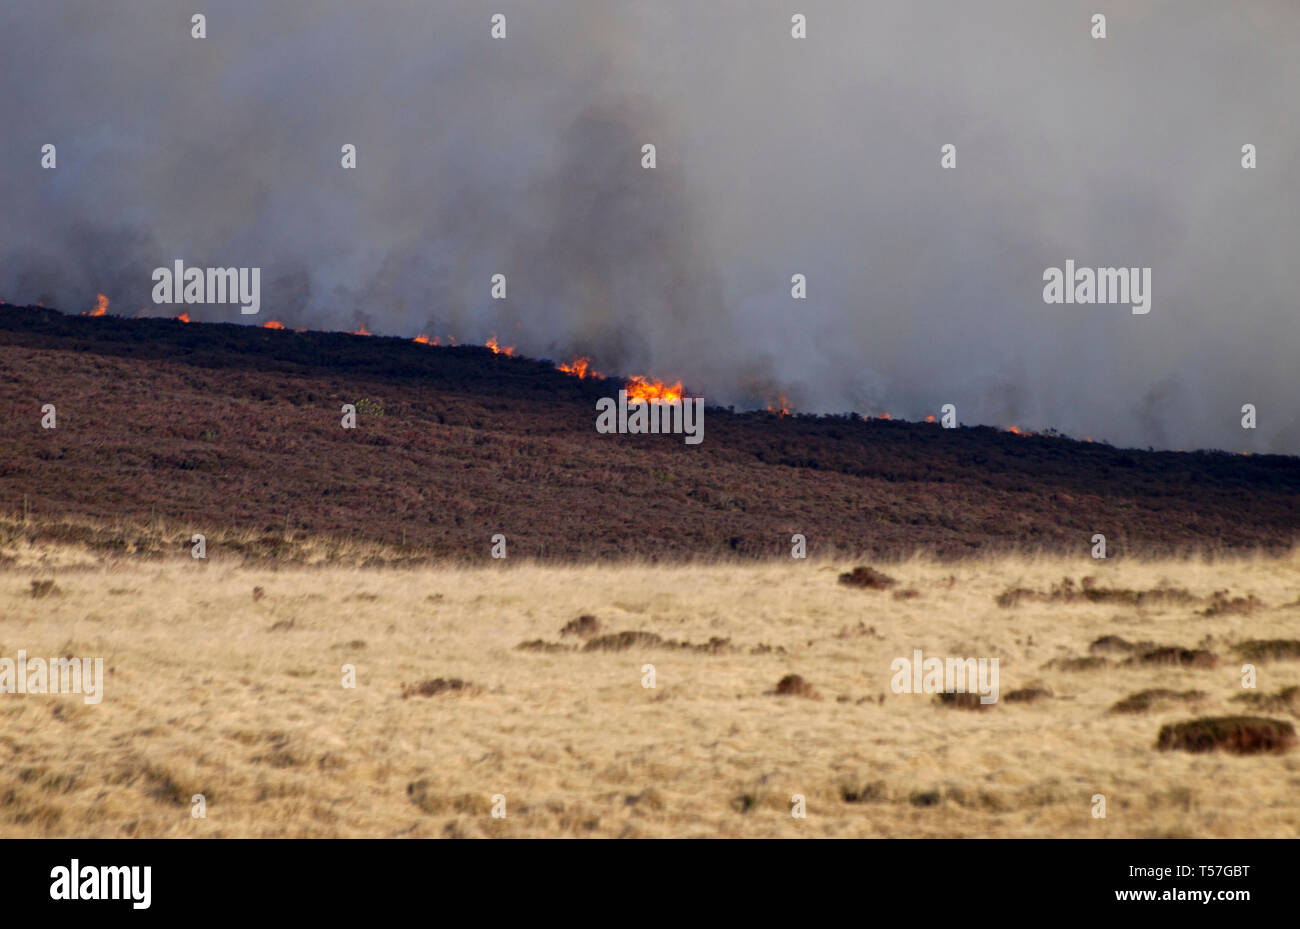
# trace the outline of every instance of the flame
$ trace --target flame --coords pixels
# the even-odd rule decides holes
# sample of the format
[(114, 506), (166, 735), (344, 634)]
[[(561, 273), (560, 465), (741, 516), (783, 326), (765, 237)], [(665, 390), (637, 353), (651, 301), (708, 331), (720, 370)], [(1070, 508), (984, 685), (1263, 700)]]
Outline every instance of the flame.
[(348, 334), (359, 336), (371, 336), (372, 334), (368, 331), (363, 322), (356, 331), (352, 331)]
[(933, 423), (937, 420), (933, 414), (929, 414), (931, 415), (927, 415), (924, 421), (927, 423)]
[(97, 300), (95, 308), (88, 314), (93, 317), (97, 317), (106, 315), (109, 304), (109, 299), (101, 293), (97, 295)]
[(431, 340), (427, 334), (420, 334), (414, 337), (412, 341), (422, 344), (428, 344), (437, 345), (438, 343), (437, 339)]
[(513, 346), (502, 348), (499, 347), (496, 335), (493, 333), (485, 344), (494, 354), (503, 354), (507, 356), (512, 355), (515, 350)]
[(625, 384), (628, 402), (632, 403), (649, 401), (654, 402), (668, 402), (681, 401), (683, 394), (682, 384), (680, 380), (671, 385), (667, 385), (663, 382), (655, 378), (648, 379), (639, 375), (633, 375)]
[(187, 312), (184, 312), (177, 317), (173, 317), (177, 320), (183, 323), (190, 323), (191, 321)]
[(265, 323), (264, 323), (262, 328), (273, 329), (285, 329), (286, 327), (282, 323), (277, 320), (269, 320)]
[(1011, 433), (1017, 435), (1021, 435), (1023, 434), (1019, 428), (1013, 425), (1006, 430)]
[(557, 370), (583, 380), (589, 376), (595, 378), (604, 378), (603, 374), (591, 368), (591, 358), (584, 356), (579, 356), (568, 363), (558, 365)]
[(783, 393), (779, 393), (777, 399), (765, 407), (767, 411), (775, 414), (779, 417), (784, 417), (788, 415), (792, 412), (792, 407), (787, 397)]

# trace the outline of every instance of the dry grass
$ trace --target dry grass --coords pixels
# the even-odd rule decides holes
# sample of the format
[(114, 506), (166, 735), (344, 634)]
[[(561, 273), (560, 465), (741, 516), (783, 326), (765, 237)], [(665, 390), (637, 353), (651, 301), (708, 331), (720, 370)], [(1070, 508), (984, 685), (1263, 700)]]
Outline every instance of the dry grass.
[[(947, 564), (915, 560), (887, 566), (911, 599), (837, 583), (855, 564), (824, 562), (563, 567), (511, 562), (447, 568), (281, 567), (189, 558), (109, 559), (91, 547), (35, 545), (16, 537), (0, 572), (0, 654), (103, 656), (107, 677), (102, 704), (87, 705), (77, 696), (0, 695), (0, 836), (1300, 836), (1300, 750), (1248, 756), (1157, 750), (1163, 725), (1241, 713), (1240, 643), (1292, 641), (1300, 612), (1300, 558), (1155, 563), (1009, 559)], [(891, 693), (890, 661), (920, 648), (928, 655), (1000, 658), (1001, 702), (980, 712), (956, 712), (928, 696)], [(1106, 635), (1152, 648), (1200, 649), (1225, 657), (1216, 667), (1193, 663), (1068, 665)], [(1271, 644), (1258, 652), (1259, 694), (1280, 694), (1300, 683), (1300, 664)], [(996, 602), (1007, 589), (1049, 592), (1067, 576), (1115, 591), (1187, 590), (1180, 596), (1022, 596), (1009, 608)], [(1194, 708), (1179, 700), (1154, 700), (1140, 713), (1109, 713), (1115, 703), (1145, 691), (1200, 692)], [(787, 675), (798, 675), (821, 699), (775, 698), (769, 691)], [(1224, 589), (1252, 605), (1243, 611), (1204, 609)], [(207, 819), (191, 818), (190, 797), (206, 795)], [(807, 797), (807, 819), (790, 817), (793, 794)], [(1108, 819), (1092, 818), (1092, 795), (1106, 795)], [(1268, 714), (1291, 719), (1293, 703), (1277, 699)], [(355, 665), (358, 687), (341, 687), (344, 664)], [(490, 815), (495, 794), (506, 795), (507, 818)], [(57, 595), (33, 596), (33, 581), (48, 581)], [(642, 687), (645, 664), (655, 665), (656, 688)], [(1042, 699), (1007, 700), (1018, 689)]]

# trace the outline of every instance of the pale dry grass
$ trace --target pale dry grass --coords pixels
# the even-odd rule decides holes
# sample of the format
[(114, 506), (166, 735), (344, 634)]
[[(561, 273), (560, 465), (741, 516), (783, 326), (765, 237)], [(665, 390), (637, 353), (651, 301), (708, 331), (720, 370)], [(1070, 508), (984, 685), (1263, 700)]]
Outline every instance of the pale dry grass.
[[(560, 567), (486, 561), (481, 568), (258, 567), (217, 560), (111, 560), (72, 549), (39, 549), (16, 542), (0, 575), (0, 654), (103, 656), (108, 673), (103, 703), (90, 707), (78, 696), (0, 695), (0, 836), (1300, 836), (1300, 749), (1276, 756), (1192, 755), (1153, 748), (1163, 722), (1253, 711), (1230, 698), (1243, 693), (1235, 640), (1300, 636), (1300, 558), (1164, 563), (1010, 558), (951, 565), (918, 560), (880, 567), (920, 595), (911, 599), (837, 584), (848, 563), (796, 561), (751, 565)], [(1045, 590), (1064, 576), (1095, 575), (1101, 585), (1148, 590), (1164, 581), (1202, 596), (1225, 587), (1266, 604), (1251, 615), (1201, 616), (1197, 605), (1145, 608), (1112, 604), (1030, 602), (1004, 609), (993, 602), (1009, 586)], [(890, 661), (919, 649), (936, 656), (999, 657), (1003, 702), (981, 713), (937, 706), (931, 696), (890, 693)], [(1044, 670), (1053, 657), (1088, 655), (1088, 643), (1106, 634), (1215, 651), (1225, 659), (1216, 669)], [(694, 643), (728, 637), (735, 650), (718, 655), (648, 647), (616, 652), (524, 652), (514, 646), (528, 640), (575, 644), (558, 630), (583, 612), (594, 614), (607, 631), (643, 630)], [(1124, 696), (1153, 687), (1207, 693), (1197, 705), (1161, 704), (1141, 715), (1107, 713)], [(468, 680), (475, 691), (403, 699), (401, 685), (438, 677)], [(1260, 693), (1300, 683), (1300, 660), (1259, 664)], [(822, 700), (767, 695), (788, 672), (803, 675)], [(1029, 704), (1008, 703), (1007, 693), (1033, 683), (1051, 688), (1056, 697)], [(53, 577), (59, 593), (34, 599), (30, 581)], [(207, 797), (207, 819), (191, 818), (190, 797)], [(807, 819), (790, 817), (793, 794), (807, 797)], [(342, 665), (355, 664), (359, 687), (341, 687)], [(1106, 795), (1108, 818), (1093, 819), (1091, 797)], [(506, 819), (489, 815), (494, 794), (506, 795)], [(646, 663), (656, 666), (657, 688), (640, 685)]]

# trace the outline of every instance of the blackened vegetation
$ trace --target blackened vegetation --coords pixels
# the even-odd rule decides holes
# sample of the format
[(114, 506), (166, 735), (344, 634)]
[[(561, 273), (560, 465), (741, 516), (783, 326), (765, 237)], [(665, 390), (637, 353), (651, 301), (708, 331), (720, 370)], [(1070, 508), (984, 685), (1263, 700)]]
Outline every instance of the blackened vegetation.
[[(149, 540), (60, 526), (59, 519), (148, 523), (152, 507), (166, 523), (230, 529), (234, 537), (210, 548), (209, 557), (293, 560), (286, 532), (385, 542), (411, 563), (438, 558), (481, 559), (490, 534), (509, 526), (510, 556), (560, 558), (788, 557), (791, 532), (804, 532), (814, 553), (891, 559), (922, 549), (947, 558), (1023, 549), (1085, 554), (1093, 532), (1105, 532), (1112, 556), (1288, 548), (1300, 537), (1300, 459), (1288, 456), (1136, 451), (1049, 435), (1017, 436), (992, 428), (943, 429), (934, 424), (862, 419), (858, 415), (777, 417), (708, 407), (704, 443), (693, 448), (669, 436), (599, 436), (594, 429), (594, 400), (615, 394), (620, 382), (569, 377), (544, 361), (497, 355), (482, 347), (433, 347), (403, 339), (154, 319), (67, 316), (41, 308), (0, 306), (0, 401), (11, 420), (0, 439), (0, 496), (14, 513), (29, 494), (31, 519), (21, 533), (30, 541), (62, 540), (114, 552), (162, 553)], [(340, 429), (340, 406), (370, 400), (383, 414), (359, 412), (357, 430)], [(58, 404), (58, 429), (39, 428), (41, 402)], [(1250, 610), (1230, 597), (1203, 606), (1216, 612)], [(1162, 590), (1137, 599), (1139, 606), (1179, 596)], [(1129, 603), (1126, 591), (1078, 595)], [(142, 498), (141, 482), (164, 490)]]

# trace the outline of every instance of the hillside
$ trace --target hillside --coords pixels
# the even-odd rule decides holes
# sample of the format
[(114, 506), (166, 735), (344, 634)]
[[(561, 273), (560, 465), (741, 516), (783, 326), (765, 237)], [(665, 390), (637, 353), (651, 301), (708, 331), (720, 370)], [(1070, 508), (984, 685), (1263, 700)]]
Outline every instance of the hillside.
[[(701, 555), (788, 556), (791, 533), (806, 534), (810, 553), (857, 552), (885, 559), (923, 549), (945, 558), (1025, 548), (1086, 556), (1093, 533), (1105, 533), (1110, 554), (1149, 557), (1203, 550), (1287, 549), (1295, 542), (1300, 521), (1300, 458), (1128, 450), (1055, 436), (1021, 436), (989, 428), (943, 429), (934, 424), (707, 409), (703, 444), (688, 446), (680, 436), (598, 435), (594, 428), (596, 398), (616, 393), (618, 382), (569, 377), (547, 362), (507, 356), (479, 347), (435, 347), (401, 339), (150, 319), (66, 316), (45, 308), (0, 306), (0, 511), (25, 524), (33, 542), (53, 534), (72, 542), (80, 525), (166, 524), (183, 532), (244, 533), (243, 555), (283, 557), (286, 534), (383, 543), (413, 558), (486, 558), (493, 533), (505, 533), (512, 557), (675, 559)], [(356, 430), (340, 428), (341, 404), (362, 402)], [(79, 540), (109, 547), (136, 543), (101, 533)], [(41, 406), (57, 407), (57, 429), (41, 429)]]

